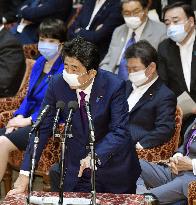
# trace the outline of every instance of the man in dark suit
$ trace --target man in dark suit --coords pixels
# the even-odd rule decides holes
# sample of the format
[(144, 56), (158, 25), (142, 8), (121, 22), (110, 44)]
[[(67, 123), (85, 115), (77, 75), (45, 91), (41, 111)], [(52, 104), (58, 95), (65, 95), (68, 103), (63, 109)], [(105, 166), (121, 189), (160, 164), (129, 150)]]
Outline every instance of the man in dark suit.
[(156, 68), (157, 62), (157, 53), (155, 49), (148, 42), (143, 40), (138, 42), (126, 50), (125, 54), (127, 61), (127, 66), (129, 74), (129, 81), (127, 81), (127, 92), (129, 108), (129, 133), (131, 134), (133, 141), (139, 149), (147, 148), (151, 148), (162, 144), (166, 142), (172, 137), (175, 127), (176, 96), (170, 89), (166, 87), (157, 74)]
[(124, 22), (121, 14), (120, 7), (120, 0), (86, 0), (81, 11), (81, 12), (78, 17), (68, 30), (68, 38), (69, 40), (74, 38), (79, 35), (80, 36), (93, 43), (97, 46), (100, 54), (101, 60), (104, 57), (108, 50), (108, 49), (112, 34), (115, 28), (120, 25)]
[(22, 4), (23, 0), (0, 0), (0, 13), (2, 14), (2, 18), (4, 25), (5, 23), (9, 23), (16, 22), (17, 21), (17, 17), (16, 16), (18, 7)]
[[(64, 45), (63, 52), (63, 56), (65, 68), (62, 74), (52, 78), (43, 102), (43, 106), (50, 104), (50, 111), (43, 122), (40, 129), (40, 141), (38, 148), (36, 160), (38, 160), (48, 139), (51, 134), (53, 121), (56, 110), (56, 104), (59, 100), (64, 101), (66, 105), (71, 101), (75, 100), (79, 102), (80, 108), (76, 110), (72, 118), (72, 126), (71, 131), (73, 136), (67, 140), (67, 149), (65, 158), (67, 170), (65, 176), (64, 191), (70, 191), (89, 192), (91, 189), (89, 167), (90, 169), (89, 145), (89, 139), (88, 124), (84, 108), (84, 101), (89, 101), (91, 109), (91, 113), (95, 131), (95, 150), (98, 161), (96, 175), (96, 186), (97, 192), (128, 193), (135, 193), (136, 185), (136, 181), (140, 173), (140, 169), (138, 160), (132, 140), (131, 136), (127, 132), (126, 126), (128, 122), (128, 106), (125, 93), (126, 89), (126, 85), (124, 81), (120, 81), (116, 76), (109, 72), (98, 69), (99, 63), (99, 55), (97, 50), (94, 45), (80, 38), (76, 38)], [(8, 194), (23, 192), (27, 186), (28, 182), (28, 177), (24, 175), (24, 171), (29, 170), (29, 164), (30, 150), (33, 145), (31, 141), (29, 148), (27, 148), (22, 167), (23, 173), (18, 178), (14, 189)], [(67, 106), (61, 114), (64, 123), (69, 111)], [(58, 185), (59, 176), (52, 181)]]
[[(12, 34), (7, 31), (4, 27), (2, 23), (2, 18), (0, 18), (0, 97), (5, 97), (14, 96), (17, 92), (21, 84), (25, 71), (25, 60), (23, 52), (22, 47)], [(0, 16), (1, 17), (1, 13)]]
[(183, 201), (187, 199), (188, 191), (188, 184), (192, 181), (196, 180), (196, 119), (192, 124), (187, 130), (184, 137), (184, 141), (183, 145), (179, 148), (174, 156), (170, 158), (169, 163), (164, 165), (159, 165), (142, 160), (140, 160), (142, 171), (141, 175), (144, 182), (147, 187), (151, 188), (150, 190), (146, 191), (154, 194), (159, 200), (161, 204), (170, 204), (179, 201), (176, 204), (184, 205), (188, 203)]
[(66, 22), (66, 21), (70, 15), (72, 10), (72, 0), (26, 0), (21, 6), (18, 11), (17, 16), (20, 22), (19, 24), (18, 24), (13, 28), (11, 30), (19, 40), (22, 44), (37, 43), (38, 41), (38, 30), (37, 32), (40, 23), (46, 18), (55, 18), (60, 19)]
[[(172, 91), (179, 97), (185, 90), (190, 96), (196, 103), (196, 42), (195, 38), (196, 34), (195, 29), (195, 18), (194, 13), (190, 6), (186, 4), (182, 3), (176, 3), (166, 7), (164, 11), (164, 21), (167, 27), (167, 34), (169, 38), (163, 41), (159, 46), (158, 51), (160, 58), (158, 68), (158, 72), (161, 78)], [(193, 111), (183, 124), (183, 134), (187, 127), (187, 125), (191, 124), (195, 117), (195, 111)]]

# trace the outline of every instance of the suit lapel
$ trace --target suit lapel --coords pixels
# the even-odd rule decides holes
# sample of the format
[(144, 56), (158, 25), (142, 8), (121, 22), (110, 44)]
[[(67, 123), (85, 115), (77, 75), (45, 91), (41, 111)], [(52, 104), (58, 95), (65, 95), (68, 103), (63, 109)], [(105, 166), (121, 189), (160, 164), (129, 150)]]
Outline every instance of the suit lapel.
[(140, 38), (140, 40), (150, 39), (149, 38), (151, 35), (152, 37), (152, 32), (154, 28), (153, 27), (152, 23), (150, 19), (148, 19), (145, 26)]
[(192, 57), (191, 68), (191, 83), (190, 90), (195, 90), (196, 82), (196, 39), (195, 39), (193, 47)]
[(106, 89), (105, 86), (106, 83), (104, 78), (103, 77), (101, 72), (99, 71), (98, 70), (97, 76), (95, 78), (93, 86), (91, 92), (89, 102), (90, 103), (92, 119), (94, 119), (96, 114), (96, 112), (97, 114), (102, 103), (101, 102), (103, 101)]
[(132, 109), (130, 112), (131, 113), (133, 112), (144, 104), (148, 101), (153, 99), (154, 96), (156, 91), (159, 87), (161, 82), (159, 78), (150, 86), (150, 87), (144, 94)]
[[(95, 25), (96, 22), (99, 17), (103, 15), (101, 14), (105, 11), (112, 1), (110, 0), (106, 0), (97, 13), (93, 19), (92, 24), (91, 22), (90, 28), (90, 30), (92, 26)], [(95, 2), (96, 4), (96, 1)]]

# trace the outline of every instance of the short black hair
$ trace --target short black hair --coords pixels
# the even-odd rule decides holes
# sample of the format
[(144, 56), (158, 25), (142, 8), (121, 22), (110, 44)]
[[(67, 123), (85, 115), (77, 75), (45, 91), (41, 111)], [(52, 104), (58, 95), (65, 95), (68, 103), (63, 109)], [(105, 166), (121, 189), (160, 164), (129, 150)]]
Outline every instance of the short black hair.
[(88, 70), (92, 69), (97, 70), (99, 66), (100, 60), (100, 58), (98, 50), (96, 46), (92, 43), (87, 41), (83, 38), (79, 36), (68, 42), (65, 42), (65, 43), (62, 50), (62, 56), (64, 60), (66, 56), (75, 58), (76, 59), (80, 61), (84, 67)]
[(49, 18), (47, 18), (42, 21), (39, 27), (39, 36), (42, 37), (49, 38), (53, 38), (59, 40), (60, 42), (64, 42), (66, 39), (66, 29), (65, 25), (63, 21), (59, 19)]
[(143, 8), (144, 9), (148, 8), (149, 4), (149, 0), (121, 0), (121, 8), (122, 8), (123, 3), (127, 3), (132, 1), (136, 1), (140, 2), (140, 3)]
[(181, 1), (177, 2), (176, 2), (172, 4), (167, 5), (163, 10), (163, 20), (165, 17), (165, 15), (167, 11), (172, 9), (177, 8), (179, 7), (183, 9), (187, 17), (187, 18), (192, 17), (194, 18), (194, 22), (196, 21), (194, 12), (191, 6), (190, 5), (185, 3)]
[(157, 64), (158, 56), (156, 49), (147, 41), (145, 40), (141, 40), (131, 46), (128, 47), (125, 52), (125, 57), (126, 59), (133, 58), (139, 58), (141, 61), (145, 66), (146, 67), (151, 63), (153, 62)]

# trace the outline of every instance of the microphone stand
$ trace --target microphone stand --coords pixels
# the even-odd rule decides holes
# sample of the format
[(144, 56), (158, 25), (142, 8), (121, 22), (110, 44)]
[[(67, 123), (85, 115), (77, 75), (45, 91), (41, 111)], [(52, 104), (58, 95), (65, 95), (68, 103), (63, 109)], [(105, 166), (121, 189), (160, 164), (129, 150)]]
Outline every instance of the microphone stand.
[(89, 107), (89, 103), (87, 102), (85, 102), (85, 105), (88, 119), (89, 123), (89, 142), (90, 150), (90, 154), (91, 160), (90, 158), (91, 172), (91, 203), (93, 205), (97, 205), (96, 200), (96, 178), (95, 174), (96, 168), (96, 162), (95, 145), (95, 136), (94, 127), (92, 123), (92, 119)]
[(60, 175), (59, 192), (59, 200), (58, 204), (61, 205), (63, 205), (63, 191), (64, 179), (65, 173), (67, 169), (66, 167), (65, 169), (65, 151), (67, 142), (68, 132), (71, 124), (71, 120), (73, 112), (73, 108), (72, 110), (71, 108), (68, 116), (66, 120), (66, 123), (64, 131), (64, 138), (62, 134), (61, 141), (61, 151), (60, 168)]
[[(28, 193), (28, 195), (26, 199), (27, 205), (30, 205), (30, 200), (32, 189), (32, 185), (34, 173), (35, 168), (36, 160), (35, 158), (38, 145), (39, 141), (39, 131), (37, 128), (36, 133), (34, 140), (34, 145), (33, 154), (30, 156), (32, 156), (31, 159), (31, 169), (29, 177)], [(30, 138), (32, 133), (30, 131), (29, 136), (29, 140)]]

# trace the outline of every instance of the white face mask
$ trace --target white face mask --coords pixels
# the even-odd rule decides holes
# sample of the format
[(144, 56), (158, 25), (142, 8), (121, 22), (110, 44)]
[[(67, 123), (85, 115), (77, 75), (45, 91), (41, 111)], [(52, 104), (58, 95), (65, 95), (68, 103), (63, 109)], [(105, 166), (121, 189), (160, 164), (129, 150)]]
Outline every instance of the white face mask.
[(187, 33), (184, 28), (184, 24), (180, 24), (178, 25), (170, 25), (167, 29), (167, 36), (172, 40), (179, 43), (183, 41), (187, 35)]
[(69, 74), (64, 68), (63, 73), (63, 78), (69, 85), (71, 87), (75, 89), (79, 88), (80, 86), (86, 84), (89, 80), (89, 79), (85, 82), (81, 84), (78, 80), (78, 77), (81, 76), (85, 75), (87, 72), (83, 73), (79, 75), (75, 74)]
[(124, 19), (126, 24), (129, 28), (133, 29), (133, 30), (138, 28), (142, 23), (141, 19), (138, 17), (131, 17), (133, 16), (129, 17), (125, 17), (124, 15)]
[(142, 70), (137, 72), (131, 73), (129, 73), (129, 80), (137, 87), (138, 87), (145, 83), (148, 79), (148, 78), (145, 74), (145, 70)]

